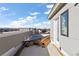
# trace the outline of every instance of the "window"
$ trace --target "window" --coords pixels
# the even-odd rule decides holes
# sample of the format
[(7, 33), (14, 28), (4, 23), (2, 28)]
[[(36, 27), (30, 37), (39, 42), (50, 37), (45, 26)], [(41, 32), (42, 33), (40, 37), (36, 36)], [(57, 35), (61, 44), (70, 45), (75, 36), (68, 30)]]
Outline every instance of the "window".
[(61, 25), (61, 35), (69, 37), (67, 36), (69, 36), (68, 27), (68, 10), (67, 10), (60, 15)]

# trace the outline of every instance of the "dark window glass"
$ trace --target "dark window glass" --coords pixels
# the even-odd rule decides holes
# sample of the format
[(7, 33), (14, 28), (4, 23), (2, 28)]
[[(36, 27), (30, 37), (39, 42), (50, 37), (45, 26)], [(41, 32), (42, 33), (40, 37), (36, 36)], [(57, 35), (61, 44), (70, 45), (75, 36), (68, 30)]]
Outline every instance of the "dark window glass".
[(68, 37), (69, 36), (68, 27), (68, 10), (66, 10), (66, 11), (62, 13), (60, 17), (61, 19), (61, 35), (67, 36)]

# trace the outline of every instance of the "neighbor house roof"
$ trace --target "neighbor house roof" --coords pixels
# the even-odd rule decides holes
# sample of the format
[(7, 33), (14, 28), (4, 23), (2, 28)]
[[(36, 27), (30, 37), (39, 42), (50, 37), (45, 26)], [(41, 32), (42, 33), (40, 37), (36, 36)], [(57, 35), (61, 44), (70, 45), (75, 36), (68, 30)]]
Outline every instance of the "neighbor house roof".
[(48, 16), (48, 18), (49, 20), (55, 16), (66, 4), (67, 3), (58, 3), (54, 5), (54, 6), (50, 12)]

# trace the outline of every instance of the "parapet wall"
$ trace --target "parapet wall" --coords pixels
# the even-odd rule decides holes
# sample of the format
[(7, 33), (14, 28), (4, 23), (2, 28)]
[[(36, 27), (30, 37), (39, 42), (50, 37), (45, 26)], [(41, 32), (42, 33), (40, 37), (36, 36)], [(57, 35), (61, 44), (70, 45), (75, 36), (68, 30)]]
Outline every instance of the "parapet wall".
[[(28, 38), (28, 35), (31, 35), (32, 32), (31, 31), (29, 32), (25, 31), (27, 32), (20, 32), (20, 33), (7, 36), (0, 37), (0, 55), (4, 54), (6, 52), (13, 47), (15, 47), (20, 44), (21, 44), (22, 41)], [(9, 34), (11, 34), (10, 32)]]

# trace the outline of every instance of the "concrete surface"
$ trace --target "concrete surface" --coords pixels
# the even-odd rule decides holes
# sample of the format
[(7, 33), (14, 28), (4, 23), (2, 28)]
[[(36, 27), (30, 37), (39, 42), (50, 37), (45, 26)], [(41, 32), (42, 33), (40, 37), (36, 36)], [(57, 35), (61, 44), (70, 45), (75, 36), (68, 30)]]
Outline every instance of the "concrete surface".
[(35, 46), (26, 47), (24, 48), (20, 55), (21, 56), (49, 56), (49, 54), (47, 48), (42, 48), (41, 46), (37, 46), (33, 45)]
[(6, 52), (10, 49), (17, 46), (18, 45), (22, 43), (22, 41), (23, 41), (29, 37), (27, 36), (31, 34), (31, 32), (23, 31), (17, 31), (15, 32), (8, 32), (1, 34), (0, 35), (0, 55), (4, 54)]

